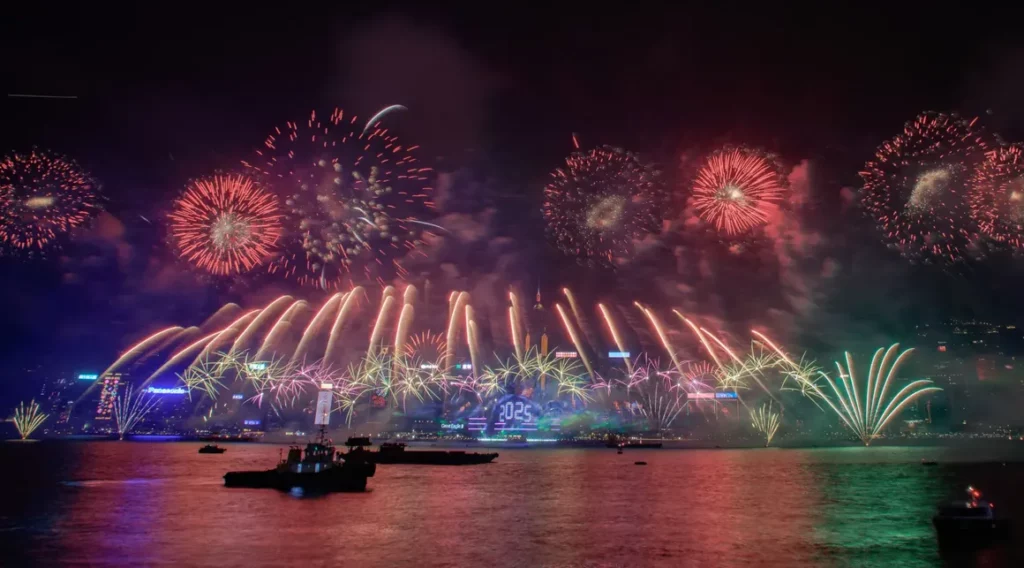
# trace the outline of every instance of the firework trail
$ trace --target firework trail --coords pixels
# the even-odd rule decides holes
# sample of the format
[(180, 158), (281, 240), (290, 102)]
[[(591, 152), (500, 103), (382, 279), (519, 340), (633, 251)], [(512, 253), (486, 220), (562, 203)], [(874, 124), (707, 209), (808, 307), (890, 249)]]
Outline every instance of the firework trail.
[(566, 165), (552, 172), (552, 181), (546, 186), (543, 213), (548, 225), (548, 231), (555, 245), (565, 253), (586, 264), (612, 265), (614, 257), (628, 257), (634, 242), (659, 229), (662, 217), (662, 205), (665, 200), (659, 177), (660, 173), (630, 152), (605, 146), (585, 152), (575, 151), (566, 160)]
[[(114, 372), (127, 362), (158, 347), (165, 347), (168, 341), (179, 337), (187, 330), (179, 326), (171, 326), (155, 333), (143, 339), (126, 351), (98, 376), (102, 377)], [(100, 381), (96, 381), (85, 390), (75, 401), (75, 405), (82, 401), (100, 385)]]
[(562, 322), (573, 343), (576, 348), (578, 353), (592, 380), (596, 377), (591, 364), (585, 350), (575, 329), (569, 320), (561, 304), (556, 303), (555, 306)]
[(509, 295), (511, 304), (509, 308), (509, 320), (511, 336), (514, 349), (517, 359), (522, 359), (524, 350), (522, 335), (521, 315), (518, 298), (514, 292), (510, 290)]
[(190, 358), (194, 359), (196, 355), (212, 341), (216, 339), (224, 330), (219, 330), (196, 341), (175, 353), (170, 359), (147, 378), (140, 386), (140, 388), (146, 387), (159, 376)]
[(473, 367), (474, 373), (478, 372), (479, 358), (478, 359), (479, 344), (474, 316), (474, 312), (471, 305), (466, 305), (464, 310), (465, 318), (467, 342), (467, 346), (470, 352), (470, 356)]
[(897, 392), (891, 399), (887, 397), (900, 364), (914, 349), (907, 349), (892, 361), (892, 357), (899, 348), (899, 344), (893, 344), (888, 350), (878, 349), (873, 357), (866, 383), (862, 392), (858, 386), (851, 355), (846, 352), (846, 368), (837, 361), (838, 381), (823, 373), (819, 376), (831, 389), (830, 393), (813, 382), (809, 382), (806, 387), (811, 390), (832, 409), (841, 420), (867, 445), (880, 434), (887, 424), (909, 404), (926, 393), (941, 391), (929, 380), (923, 379), (910, 382)]
[(464, 292), (453, 292), (453, 296), (450, 297), (450, 309), (449, 320), (447, 328), (446, 339), (447, 352), (445, 357), (444, 368), (447, 372), (451, 367), (455, 348), (458, 337), (458, 324), (469, 297), (468, 293)]
[(365, 292), (361, 286), (356, 286), (353, 290), (346, 294), (337, 315), (329, 336), (323, 359), (326, 362), (332, 361), (336, 352), (336, 346), (341, 337), (348, 315), (352, 309), (360, 294), (365, 295)]
[(33, 399), (27, 406), (23, 401), (16, 407), (12, 421), (22, 440), (26, 440), (48, 417), (48, 415), (40, 411), (40, 406)]
[(286, 123), (285, 127), (275, 129), (266, 139), (255, 160), (243, 164), (268, 177), (284, 196), (286, 230), (291, 232), (291, 239), (285, 243), (282, 258), (270, 269), (307, 284), (322, 288), (336, 288), (346, 275), (380, 282), (406, 273), (399, 260), (423, 242), (421, 238), (436, 226), (416, 218), (432, 208), (431, 168), (422, 166), (412, 152), (419, 147), (404, 145), (385, 128), (376, 125), (360, 133), (356, 118), (336, 109), (329, 117), (321, 118), (314, 111), (306, 121)]
[(126, 435), (158, 405), (159, 401), (155, 396), (133, 391), (132, 385), (127, 385), (124, 392), (114, 398), (114, 413), (119, 439), (123, 440)]
[(375, 324), (372, 330), (369, 341), (369, 350), (374, 351), (382, 340), (384, 328), (386, 324), (386, 320), (392, 306), (395, 302), (394, 296), (386, 296), (382, 301)]
[(763, 405), (756, 409), (750, 411), (753, 429), (765, 436), (765, 447), (769, 446), (780, 425), (780, 417), (779, 412), (773, 412), (771, 402), (767, 405)]
[(702, 345), (715, 362), (720, 369), (723, 367), (721, 360), (717, 356), (714, 350), (708, 342), (697, 325), (696, 325), (677, 310), (673, 310), (674, 313), (690, 328), (694, 335), (698, 338)]
[[(621, 352), (628, 352), (625, 346), (625, 344), (608, 310), (603, 303), (599, 303), (598, 308), (612, 336), (617, 348)], [(633, 366), (630, 359), (626, 357), (625, 362), (629, 374), (633, 374)]]
[(403, 307), (401, 311), (398, 324), (396, 330), (394, 349), (395, 353), (404, 353), (405, 349), (406, 339), (415, 314), (414, 305), (406, 303)]
[(239, 348), (244, 348), (256, 334), (259, 328), (269, 321), (274, 315), (277, 310), (282, 309), (295, 298), (289, 295), (283, 295), (275, 300), (260, 312), (235, 341), (229, 350), (227, 355), (232, 356), (239, 352)]
[(175, 201), (173, 212), (169, 215), (171, 236), (180, 256), (204, 271), (217, 275), (228, 275), (246, 272), (268, 260), (277, 251), (277, 244), (282, 235), (281, 215), (276, 197), (251, 178), (241, 175), (216, 175), (190, 183), (181, 197)]
[(203, 350), (199, 353), (189, 366), (196, 365), (199, 361), (207, 359), (221, 343), (223, 341), (229, 339), (238, 333), (242, 327), (248, 325), (261, 311), (257, 309), (249, 312), (241, 316), (224, 328), (214, 339), (207, 343)]
[(864, 181), (863, 200), (867, 213), (872, 216), (886, 240), (905, 257), (912, 260), (935, 259), (944, 262), (961, 261), (964, 250), (972, 239), (966, 202), (966, 187), (975, 163), (981, 159), (987, 147), (986, 139), (975, 127), (976, 119), (968, 122), (951, 115), (923, 112), (913, 121), (906, 124), (903, 133), (882, 144), (860, 174)]
[(309, 347), (309, 343), (320, 331), (322, 327), (346, 295), (340, 292), (335, 294), (327, 301), (310, 321), (307, 325), (290, 361), (293, 363), (304, 359)]
[(693, 202), (698, 215), (705, 221), (730, 236), (747, 232), (768, 223), (770, 208), (784, 198), (788, 185), (787, 179), (780, 165), (769, 155), (752, 149), (727, 147), (713, 153), (698, 170), (693, 188)]
[(1024, 159), (1021, 145), (1013, 145), (994, 149), (986, 153), (985, 159), (974, 171), (971, 181), (971, 188), (968, 198), (972, 216), (982, 233), (995, 241), (1008, 244), (1017, 248), (1024, 246), (1022, 239), (1024, 232)]
[(676, 354), (674, 348), (671, 344), (665, 331), (656, 316), (651, 310), (636, 303), (635, 305), (644, 313), (655, 330), (663, 347), (670, 357), (676, 369), (681, 373), (681, 363)]
[(655, 367), (649, 364), (638, 368), (639, 378), (631, 382), (638, 393), (641, 403), (641, 412), (651, 422), (651, 427), (660, 430), (670, 428), (672, 424), (686, 405), (686, 395), (682, 390), (673, 388), (675, 381), (670, 373), (662, 373)]
[(35, 254), (44, 252), (62, 235), (74, 228), (82, 225), (97, 211), (96, 183), (74, 161), (59, 155), (40, 150), (34, 150), (27, 154), (14, 153), (3, 158), (0, 162), (0, 218), (0, 245), (14, 251)]
[(255, 356), (255, 360), (261, 360), (268, 349), (276, 345), (280, 340), (282, 335), (287, 332), (290, 327), (292, 321), (300, 310), (308, 309), (309, 304), (304, 300), (297, 300), (282, 314), (266, 336)]

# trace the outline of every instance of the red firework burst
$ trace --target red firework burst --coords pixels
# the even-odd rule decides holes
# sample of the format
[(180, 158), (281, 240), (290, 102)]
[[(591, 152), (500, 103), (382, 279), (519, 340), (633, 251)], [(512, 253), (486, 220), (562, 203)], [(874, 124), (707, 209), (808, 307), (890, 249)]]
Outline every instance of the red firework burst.
[(1020, 145), (1011, 145), (986, 152), (986, 159), (975, 169), (968, 198), (972, 216), (981, 231), (991, 239), (1018, 247), (1024, 246), (1022, 239), (1024, 232), (1024, 151)]
[(730, 236), (744, 233), (767, 223), (769, 206), (782, 199), (788, 186), (788, 182), (779, 165), (769, 156), (761, 152), (744, 148), (724, 148), (711, 155), (698, 171), (693, 188), (693, 204), (701, 218)]
[(422, 332), (408, 338), (405, 345), (403, 354), (408, 358), (418, 357), (424, 361), (433, 362), (441, 360), (444, 356), (447, 350), (447, 343), (444, 336), (440, 333)]
[(543, 213), (548, 223), (548, 231), (554, 242), (564, 253), (575, 256), (583, 263), (611, 265), (615, 256), (626, 257), (631, 252), (633, 241), (642, 238), (659, 227), (662, 213), (663, 190), (659, 181), (659, 172), (643, 162), (633, 153), (620, 149), (605, 146), (585, 152), (575, 152), (566, 159), (566, 166), (552, 172), (553, 180), (546, 186)]
[(269, 269), (318, 288), (339, 288), (344, 276), (380, 282), (406, 273), (401, 261), (423, 241), (422, 237), (441, 227), (421, 220), (418, 216), (433, 208), (431, 179), (433, 170), (422, 165), (413, 153), (419, 146), (405, 146), (379, 122), (364, 126), (338, 108), (325, 119), (313, 112), (308, 120), (288, 123), (268, 136), (254, 161), (242, 164), (268, 176), (284, 203), (287, 234), (282, 244), (284, 254)]
[(31, 253), (41, 253), (51, 246), (58, 237), (73, 228), (82, 225), (97, 210), (94, 180), (73, 161), (63, 156), (34, 149), (30, 154), (17, 153), (4, 157), (0, 164), (0, 210), (4, 211), (0, 223), (0, 243), (13, 250)]
[(241, 175), (216, 175), (190, 183), (181, 197), (175, 201), (173, 211), (170, 215), (170, 232), (180, 256), (201, 269), (216, 275), (229, 275), (245, 272), (266, 261), (276, 251), (276, 245), (282, 234), (281, 215), (276, 197), (251, 178)]
[(882, 144), (860, 174), (864, 181), (863, 200), (867, 213), (873, 217), (888, 242), (904, 256), (912, 260), (933, 258), (943, 262), (961, 261), (964, 250), (974, 237), (969, 226), (968, 208), (965, 201), (969, 180), (975, 165), (983, 156), (988, 143), (975, 125), (976, 119), (968, 122), (951, 115), (927, 112), (905, 125), (903, 133)]

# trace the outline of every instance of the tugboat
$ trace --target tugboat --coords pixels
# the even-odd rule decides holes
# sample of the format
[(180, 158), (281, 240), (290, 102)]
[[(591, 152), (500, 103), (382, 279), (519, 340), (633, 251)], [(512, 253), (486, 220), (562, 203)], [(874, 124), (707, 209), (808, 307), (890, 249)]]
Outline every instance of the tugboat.
[(261, 471), (228, 472), (224, 477), (225, 487), (262, 488), (271, 488), (283, 491), (292, 491), (298, 489), (302, 492), (365, 492), (368, 478), (375, 474), (375, 464), (367, 460), (359, 453), (344, 454), (337, 452), (326, 436), (324, 427), (321, 428), (318, 440), (307, 444), (304, 451), (298, 446), (293, 446), (289, 449), (287, 458), (283, 460), (273, 469)]
[(994, 513), (994, 506), (991, 502), (981, 499), (981, 492), (972, 486), (967, 486), (969, 501), (956, 501), (940, 507), (933, 519), (940, 541), (962, 543), (980, 543), (1009, 536), (1009, 519), (997, 518)]
[(216, 445), (208, 444), (198, 449), (198, 453), (203, 454), (221, 454), (225, 452), (227, 448), (222, 448)]
[(422, 451), (407, 451), (404, 443), (382, 443), (379, 451), (375, 452), (364, 450), (363, 446), (369, 445), (369, 440), (364, 438), (350, 438), (345, 444), (354, 447), (345, 457), (352, 455), (359, 456), (374, 464), (448, 465), (472, 465), (489, 463), (498, 457), (499, 453), (468, 453), (464, 451), (440, 451), (436, 450)]

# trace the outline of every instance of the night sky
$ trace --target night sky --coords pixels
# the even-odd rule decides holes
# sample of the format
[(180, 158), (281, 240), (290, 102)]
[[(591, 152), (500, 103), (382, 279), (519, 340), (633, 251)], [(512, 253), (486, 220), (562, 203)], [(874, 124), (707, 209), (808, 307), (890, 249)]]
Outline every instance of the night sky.
[[(910, 332), (915, 324), (957, 316), (1016, 320), (1023, 306), (1017, 288), (1023, 262), (1003, 253), (956, 267), (912, 266), (885, 246), (857, 204), (858, 171), (880, 143), (923, 109), (974, 115), (1009, 142), (1024, 136), (1022, 44), (1017, 23), (995, 13), (912, 8), (899, 3), (779, 10), (730, 4), (630, 12), (597, 4), (487, 7), (463, 10), (375, 2), (300, 8), (214, 5), (9, 7), (0, 31), (6, 88), (0, 103), (0, 150), (47, 148), (72, 156), (101, 182), (105, 210), (88, 229), (77, 231), (45, 259), (0, 258), (0, 305), (6, 324), (0, 335), (5, 389), (29, 366), (70, 370), (104, 367), (126, 343), (163, 325), (198, 323), (228, 300), (254, 307), (285, 291), (318, 300), (324, 294), (267, 278), (246, 282), (211, 282), (174, 259), (162, 227), (171, 201), (190, 178), (240, 166), (275, 125), (339, 106), (364, 117), (391, 103), (407, 106), (394, 125), (445, 176), (448, 204), (439, 216), (473, 237), (444, 244), (434, 257), (452, 265), (459, 274), (422, 268), (440, 286), (472, 287), (494, 280), (531, 292), (538, 283), (548, 291), (569, 283), (591, 302), (610, 297), (685, 308), (739, 333), (752, 323), (772, 327), (790, 342), (827, 355), (839, 347), (875, 346)], [(665, 232), (646, 245), (632, 264), (613, 273), (580, 269), (546, 243), (539, 209), (547, 176), (572, 149), (573, 132), (588, 146), (611, 144), (642, 153), (660, 165), (677, 194), (692, 161), (723, 144), (749, 144), (773, 152), (806, 183), (798, 219), (779, 236), (800, 254), (768, 245), (733, 255)], [(9, 98), (5, 93), (75, 95), (71, 100)]]

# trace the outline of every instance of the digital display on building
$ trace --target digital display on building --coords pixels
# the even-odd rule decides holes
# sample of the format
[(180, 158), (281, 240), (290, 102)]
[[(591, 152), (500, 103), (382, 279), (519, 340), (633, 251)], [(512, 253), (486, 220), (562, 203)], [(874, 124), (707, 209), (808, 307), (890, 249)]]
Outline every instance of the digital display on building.
[(578, 358), (578, 352), (574, 351), (556, 351), (554, 355), (556, 359), (557, 358)]
[(77, 377), (78, 380), (86, 380), (90, 381), (95, 380), (98, 378), (98, 374), (79, 374)]
[(707, 392), (687, 393), (687, 400), (727, 400), (738, 399), (738, 394), (733, 391), (720, 391), (718, 392)]
[(241, 393), (235, 393), (232, 395), (232, 399), (237, 400), (242, 400), (244, 399), (244, 395)]
[(725, 391), (723, 392), (715, 392), (715, 399), (737, 399), (739, 395), (735, 392)]
[(247, 419), (243, 421), (243, 424), (247, 426), (258, 426), (261, 424), (261, 420), (255, 419)]
[(542, 414), (541, 406), (528, 398), (519, 395), (509, 394), (497, 401), (491, 412), (491, 426), (494, 430), (515, 431), (536, 431), (538, 427), (538, 421)]
[(163, 387), (151, 387), (146, 388), (146, 392), (150, 394), (165, 395), (182, 395), (187, 394), (187, 390), (182, 387), (173, 387), (169, 388)]
[(627, 351), (611, 351), (607, 353), (609, 358), (627, 359), (631, 357), (631, 353)]
[(247, 368), (251, 371), (262, 371), (267, 369), (267, 363), (263, 362), (252, 362), (247, 364)]

